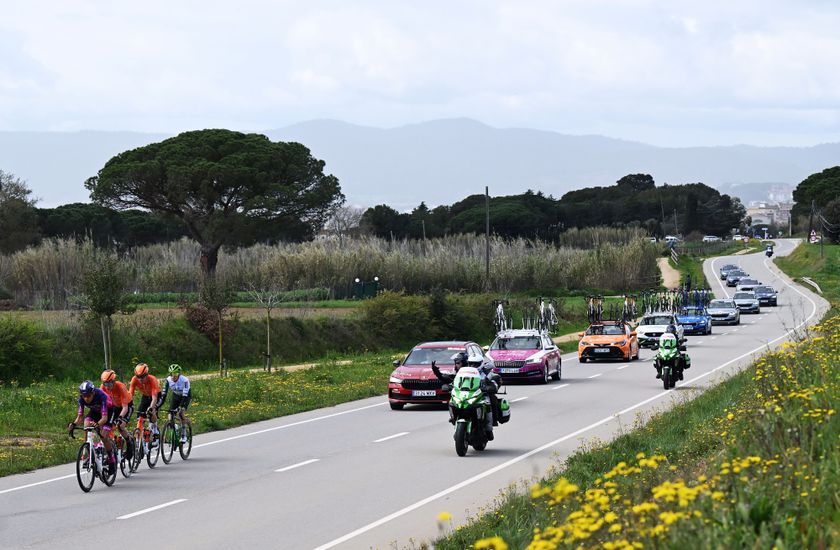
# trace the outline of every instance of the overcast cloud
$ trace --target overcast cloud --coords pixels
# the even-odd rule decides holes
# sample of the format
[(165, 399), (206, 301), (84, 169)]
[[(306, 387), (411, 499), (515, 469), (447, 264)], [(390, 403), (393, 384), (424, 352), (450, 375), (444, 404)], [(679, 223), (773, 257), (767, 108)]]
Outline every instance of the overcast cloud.
[(840, 7), (836, 2), (762, 0), (687, 2), (643, 0), (520, 1), (331, 1), (293, 2), (246, 0), (221, 2), (196, 1), (76, 2), (8, 2), (0, 19), (0, 130), (134, 130), (172, 133), (206, 126), (261, 131), (315, 118), (332, 118), (369, 126), (390, 127), (438, 118), (471, 117), (497, 127), (529, 127), (574, 134), (599, 134), (661, 145), (807, 145), (840, 140)]

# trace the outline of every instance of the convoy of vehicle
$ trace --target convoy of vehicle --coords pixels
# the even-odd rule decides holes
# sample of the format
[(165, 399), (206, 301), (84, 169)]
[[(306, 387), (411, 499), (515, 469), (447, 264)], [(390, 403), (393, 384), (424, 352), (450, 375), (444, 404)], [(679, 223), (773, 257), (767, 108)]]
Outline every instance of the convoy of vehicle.
[(599, 323), (590, 325), (585, 332), (579, 333), (578, 359), (580, 363), (602, 359), (638, 360), (639, 356), (639, 344), (636, 333), (628, 323), (620, 321), (603, 321)]
[(487, 353), (492, 359), (495, 366), (494, 371), (506, 380), (534, 380), (540, 383), (548, 383), (549, 379), (559, 380), (561, 376), (561, 352), (552, 339), (547, 330), (531, 329), (523, 329), (513, 330), (509, 329), (498, 333), (497, 337), (487, 349)]

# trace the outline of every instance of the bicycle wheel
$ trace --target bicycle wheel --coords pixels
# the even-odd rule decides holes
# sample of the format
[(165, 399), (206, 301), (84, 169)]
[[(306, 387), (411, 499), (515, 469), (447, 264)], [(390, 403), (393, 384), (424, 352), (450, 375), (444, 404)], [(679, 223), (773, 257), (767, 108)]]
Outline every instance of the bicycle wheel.
[(159, 435), (152, 434), (148, 443), (146, 459), (148, 467), (151, 469), (155, 467), (160, 456), (161, 448), (161, 443)]
[(145, 449), (142, 432), (139, 428), (134, 430), (133, 434), (134, 448), (134, 453), (132, 461), (132, 471), (136, 472), (144, 457)]
[(182, 459), (184, 460), (188, 459), (191, 451), (192, 445), (192, 432), (191, 425), (187, 425), (185, 429), (186, 431), (186, 442), (180, 443), (179, 448), (179, 453)]
[(112, 465), (110, 462), (107, 451), (103, 455), (103, 469), (100, 475), (101, 480), (106, 486), (111, 487), (114, 483), (116, 479), (117, 472), (118, 466), (116, 460)]
[(179, 434), (175, 424), (172, 422), (167, 422), (162, 432), (160, 443), (161, 451), (161, 456), (165, 464), (169, 464), (170, 463), (175, 450), (179, 444)]
[(92, 456), (90, 444), (86, 442), (80, 446), (77, 456), (76, 469), (77, 478), (80, 488), (85, 492), (89, 492), (92, 488), (96, 476), (94, 460)]
[(133, 445), (133, 440), (131, 439), (121, 438), (122, 445), (121, 446), (119, 469), (124, 478), (128, 478), (133, 474), (134, 455), (136, 451), (131, 454), (131, 458), (128, 457), (129, 451)]

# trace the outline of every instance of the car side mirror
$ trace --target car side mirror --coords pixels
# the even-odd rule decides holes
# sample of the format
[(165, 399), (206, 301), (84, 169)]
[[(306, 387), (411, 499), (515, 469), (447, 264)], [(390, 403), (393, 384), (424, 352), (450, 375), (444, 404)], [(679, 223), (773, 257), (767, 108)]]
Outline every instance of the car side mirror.
[(490, 346), (488, 345), (486, 345), (481, 348), (485, 351), (489, 351), (490, 350)]
[(585, 333), (583, 332), (579, 332), (578, 335), (579, 337), (583, 337)]
[(686, 351), (686, 346), (682, 345), (680, 346), (678, 346), (678, 350), (681, 351)]
[(637, 332), (633, 331), (629, 333), (631, 337), (637, 336)]
[(400, 362), (399, 360), (394, 360), (392, 364), (393, 364), (394, 367), (399, 367), (401, 363)]

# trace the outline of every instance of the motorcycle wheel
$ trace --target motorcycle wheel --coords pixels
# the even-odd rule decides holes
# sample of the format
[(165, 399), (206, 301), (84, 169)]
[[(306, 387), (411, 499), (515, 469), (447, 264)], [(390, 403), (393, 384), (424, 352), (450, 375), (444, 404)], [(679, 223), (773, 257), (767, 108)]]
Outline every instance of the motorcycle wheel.
[(466, 455), (468, 446), (467, 441), (467, 424), (464, 422), (456, 423), (454, 438), (456, 453), (462, 457)]
[(662, 371), (662, 375), (661, 375), (663, 383), (664, 389), (668, 390), (672, 387), (671, 384), (671, 376), (670, 369), (663, 369)]
[(483, 440), (480, 442), (476, 442), (472, 445), (475, 450), (480, 451), (484, 451), (487, 445), (487, 440)]

